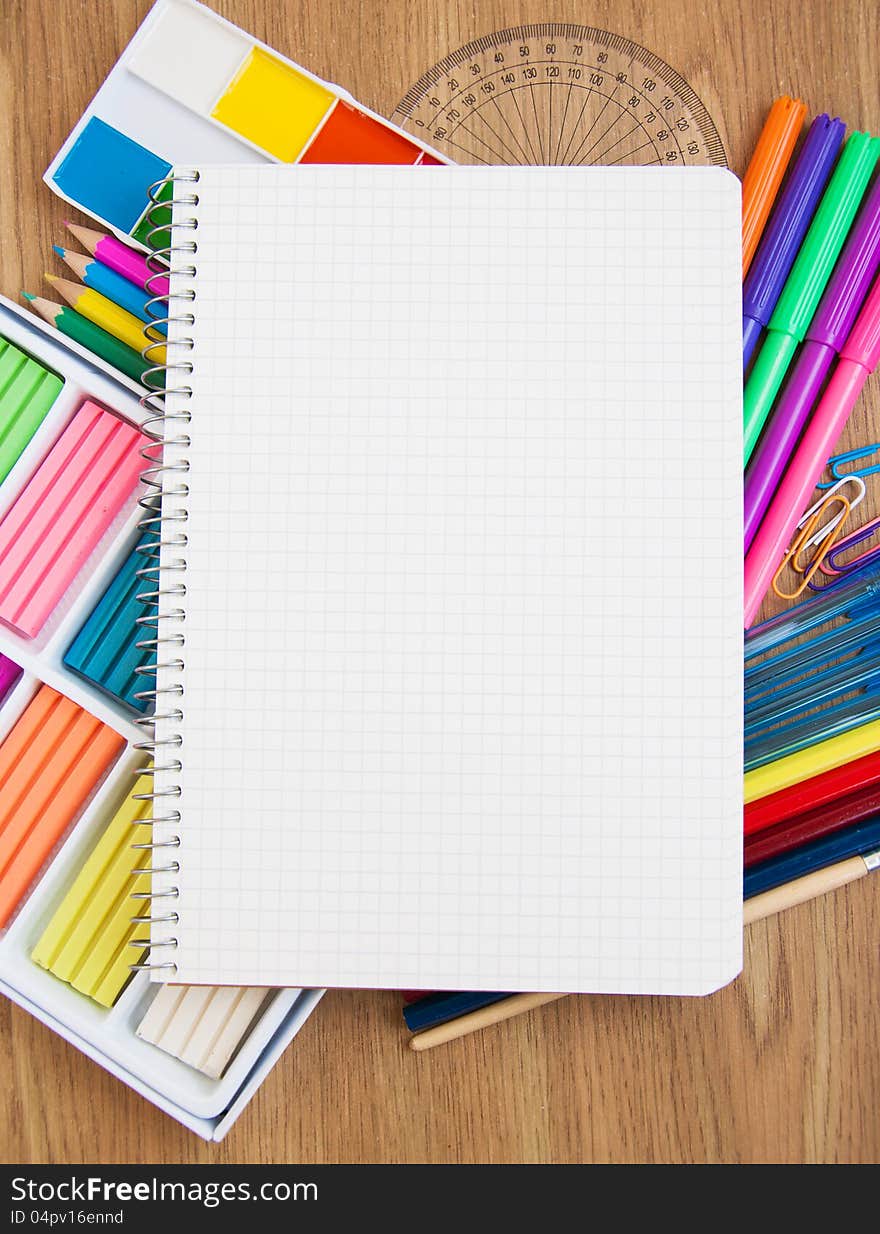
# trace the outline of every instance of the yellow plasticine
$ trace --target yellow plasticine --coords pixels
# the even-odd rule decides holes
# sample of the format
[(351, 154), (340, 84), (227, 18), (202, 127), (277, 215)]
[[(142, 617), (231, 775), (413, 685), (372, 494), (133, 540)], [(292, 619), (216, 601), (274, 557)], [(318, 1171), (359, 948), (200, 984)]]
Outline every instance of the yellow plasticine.
[(294, 162), (335, 100), (335, 96), (325, 88), (260, 48), (254, 48), (212, 111), (212, 117), (282, 162)]
[[(150, 843), (151, 826), (137, 821), (150, 816), (151, 801), (135, 801), (130, 795), (114, 816), (49, 923), (32, 954), (33, 961), (107, 1008), (113, 1005), (131, 976), (130, 965), (138, 961), (139, 953), (128, 945), (140, 927), (132, 924), (131, 918), (137, 911), (138, 902), (131, 899), (133, 892), (149, 891), (149, 875), (133, 875), (133, 867), (149, 867), (150, 850), (134, 850), (131, 845)], [(132, 789), (132, 795), (151, 792), (151, 777), (141, 776)]]

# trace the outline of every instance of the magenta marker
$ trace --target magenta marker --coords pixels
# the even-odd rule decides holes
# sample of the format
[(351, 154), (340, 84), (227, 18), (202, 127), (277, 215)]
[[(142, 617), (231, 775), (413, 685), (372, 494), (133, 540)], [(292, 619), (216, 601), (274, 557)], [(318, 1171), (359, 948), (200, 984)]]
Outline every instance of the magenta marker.
[(806, 334), (804, 343), (777, 405), (769, 418), (746, 472), (745, 483), (745, 552), (749, 549), (834, 360), (850, 331), (880, 263), (880, 182), (878, 178), (854, 224), (836, 267)]

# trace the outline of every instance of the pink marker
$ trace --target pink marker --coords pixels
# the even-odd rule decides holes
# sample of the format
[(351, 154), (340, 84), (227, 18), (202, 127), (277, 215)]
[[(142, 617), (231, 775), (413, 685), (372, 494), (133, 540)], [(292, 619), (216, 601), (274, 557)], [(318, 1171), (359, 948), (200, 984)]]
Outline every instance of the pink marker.
[(143, 254), (129, 247), (113, 236), (65, 221), (65, 225), (87, 251), (99, 261), (139, 287), (155, 296), (166, 296), (169, 292), (169, 279), (167, 274), (158, 274), (152, 270)]
[(880, 362), (880, 282), (877, 278), (840, 352), (840, 359), (767, 511), (745, 559), (745, 628), (750, 626), (781, 562), (802, 514), (868, 377)]
[(0, 523), (0, 619), (27, 637), (35, 637), (135, 488), (144, 465), (139, 449), (149, 441), (138, 429), (92, 402), (84, 402)]

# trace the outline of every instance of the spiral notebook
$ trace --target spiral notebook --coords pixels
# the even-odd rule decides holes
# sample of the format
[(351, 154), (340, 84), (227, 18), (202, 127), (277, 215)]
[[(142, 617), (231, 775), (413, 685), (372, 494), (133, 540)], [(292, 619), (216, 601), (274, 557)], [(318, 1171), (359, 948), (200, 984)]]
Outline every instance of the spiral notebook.
[(156, 975), (187, 983), (493, 990), (707, 993), (741, 969), (742, 629), (740, 195), (736, 179), (720, 169), (277, 167), (176, 170), (164, 470), (156, 789), (159, 795), (152, 958)]

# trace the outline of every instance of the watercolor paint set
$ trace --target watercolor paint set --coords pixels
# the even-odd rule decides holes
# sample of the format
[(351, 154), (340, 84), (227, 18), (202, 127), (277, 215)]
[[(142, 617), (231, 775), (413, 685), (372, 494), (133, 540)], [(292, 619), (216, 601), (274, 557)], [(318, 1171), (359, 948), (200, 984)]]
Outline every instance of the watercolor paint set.
[(172, 166), (217, 163), (339, 163), (436, 164), (448, 161), (357, 101), (345, 89), (322, 80), (193, 0), (158, 0), (43, 177), (53, 191), (111, 229), (117, 236), (146, 246), (150, 224), (146, 216), (149, 186), (166, 178)]
[(144, 417), (137, 385), (3, 298), (0, 302), (0, 990), (155, 1104), (204, 1137), (220, 1140), (319, 999), (321, 991), (212, 989), (160, 986), (129, 967), (139, 961), (138, 897), (149, 911), (151, 781), (147, 755), (134, 747), (145, 735), (135, 722), (148, 712), (154, 607), (144, 595), (145, 535), (139, 530)]

